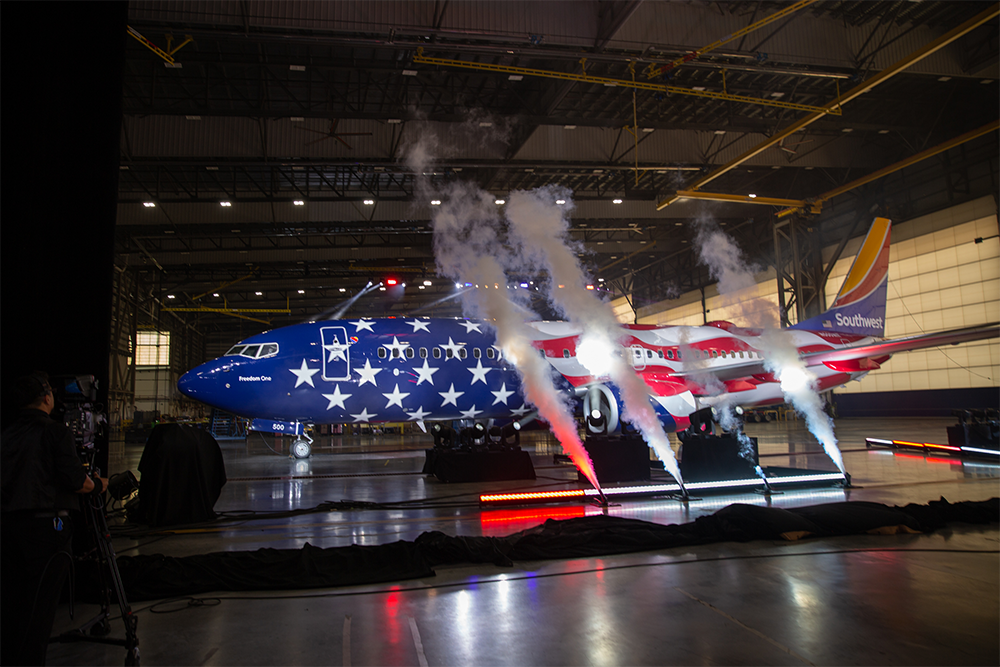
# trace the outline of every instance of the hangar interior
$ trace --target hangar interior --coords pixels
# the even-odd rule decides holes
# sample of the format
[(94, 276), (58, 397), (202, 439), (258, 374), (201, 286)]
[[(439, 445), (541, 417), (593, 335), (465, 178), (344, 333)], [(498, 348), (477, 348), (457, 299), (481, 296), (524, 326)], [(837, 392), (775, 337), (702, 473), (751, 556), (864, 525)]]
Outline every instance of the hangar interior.
[[(822, 311), (854, 256), (842, 241), (857, 243), (875, 214), (894, 221), (893, 251), (892, 299), (908, 298), (914, 319), (895, 310), (887, 325), (893, 334), (997, 321), (996, 27), (986, 3), (720, 3), (596, 2), (569, 12), (566, 3), (409, 2), (232, 4), (130, 3), (123, 93), (115, 251), (116, 269), (111, 414), (117, 423), (140, 411), (174, 416), (195, 411), (174, 389), (178, 375), (253, 333), (327, 314), (361, 293), (344, 316), (461, 316), (452, 279), (438, 274), (432, 240), (433, 202), (460, 184), (503, 200), (512, 190), (564, 187), (570, 200), (569, 235), (588, 274), (616, 305), (622, 322), (688, 324), (733, 317), (711, 300), (718, 280), (700, 259), (699, 230), (715, 224), (728, 234), (751, 267), (759, 269), (760, 296), (778, 304), (785, 325)], [(882, 392), (994, 387), (1000, 344), (977, 344), (973, 359), (954, 364), (916, 354), (851, 391)], [(955, 240), (914, 240), (921, 225), (952, 238), (944, 228), (977, 221), (983, 229)], [(165, 341), (170, 336), (167, 365), (140, 366), (132, 349)], [(430, 161), (419, 174), (408, 163), (420, 142), (427, 142)], [(406, 284), (405, 290), (362, 292), (389, 277)], [(540, 318), (557, 319), (543, 298), (533, 305)], [(929, 283), (928, 262), (943, 274), (937, 287)], [(986, 262), (976, 279), (970, 262)]]
[[(566, 198), (567, 238), (594, 284), (625, 324), (699, 324), (721, 319), (752, 327), (761, 312), (784, 326), (817, 315), (831, 303), (874, 216), (893, 220), (886, 336), (893, 337), (1000, 321), (1000, 238), (998, 234), (998, 9), (991, 2), (549, 1), (194, 2), (129, 2), (123, 64), (109, 375), (110, 471), (137, 470), (143, 447), (124, 438), (128, 425), (165, 416), (208, 417), (208, 409), (176, 392), (179, 375), (255, 333), (344, 311), (348, 317), (463, 317), (461, 287), (438, 269), (433, 234), (441, 200), (461, 192), (487, 193), (501, 212), (511, 191), (548, 188)], [(628, 554), (438, 567), (435, 576), (311, 591), (212, 594), (165, 604), (136, 602), (143, 659), (168, 664), (980, 664), (997, 659), (998, 527), (958, 524), (927, 534), (722, 543)], [(429, 435), (366, 430), (317, 437), (311, 459), (294, 460), (280, 436), (220, 439), (228, 480), (215, 507), (220, 521), (179, 530), (115, 530), (119, 556), (189, 556), (211, 552), (385, 545), (433, 531), (473, 537), (510, 535), (548, 521), (601, 515), (602, 509), (576, 504), (490, 511), (475, 502), (483, 484), (445, 484), (420, 473)], [(942, 440), (956, 407), (997, 407), (1000, 343), (995, 340), (896, 355), (885, 367), (835, 392), (838, 437), (855, 487), (621, 502), (603, 513), (660, 524), (693, 523), (732, 503), (787, 509), (850, 500), (897, 505), (987, 500), (997, 495), (1000, 466), (987, 462), (871, 450), (864, 438)], [(793, 412), (780, 421), (746, 426), (764, 460), (793, 468), (832, 470), (833, 465)], [(539, 430), (523, 441), (540, 476), (487, 490), (565, 489), (578, 483), (552, 435)], [(704, 230), (723, 231), (755, 284), (726, 294), (704, 259)], [(50, 664), (114, 664), (122, 657), (118, 646), (52, 644)], [(332, 501), (350, 501), (326, 512), (285, 515)], [(541, 297), (531, 303), (540, 318), (558, 318)], [(370, 289), (391, 279), (406, 285), (395, 290)]]

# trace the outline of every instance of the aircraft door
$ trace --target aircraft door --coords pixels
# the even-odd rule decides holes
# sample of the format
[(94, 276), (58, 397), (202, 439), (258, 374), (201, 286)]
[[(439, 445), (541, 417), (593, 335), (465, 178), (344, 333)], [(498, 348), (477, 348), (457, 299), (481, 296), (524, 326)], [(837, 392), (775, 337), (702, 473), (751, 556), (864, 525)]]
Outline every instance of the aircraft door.
[(323, 351), (323, 379), (329, 381), (346, 381), (351, 379), (350, 356), (350, 341), (345, 327), (339, 326), (332, 326), (320, 328)]
[(646, 353), (644, 348), (639, 345), (632, 345), (631, 348), (630, 359), (631, 363), (636, 370), (643, 370), (646, 366)]

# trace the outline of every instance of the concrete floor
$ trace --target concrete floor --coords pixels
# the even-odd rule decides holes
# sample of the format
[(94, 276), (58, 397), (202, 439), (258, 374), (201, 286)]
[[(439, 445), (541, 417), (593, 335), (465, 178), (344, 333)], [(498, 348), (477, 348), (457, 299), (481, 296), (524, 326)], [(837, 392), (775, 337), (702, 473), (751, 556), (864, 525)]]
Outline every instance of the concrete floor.
[[(181, 602), (136, 603), (142, 663), (174, 665), (785, 665), (995, 665), (1000, 662), (999, 527), (956, 524), (930, 535), (858, 536), (788, 542), (726, 543), (598, 558), (436, 568), (436, 577), (389, 584), (320, 590), (200, 595), (197, 607)], [(430, 439), (422, 435), (335, 436), (318, 439), (310, 460), (292, 460), (267, 449), (287, 450), (288, 439), (221, 441), (229, 478), (215, 511), (286, 511), (344, 499), (397, 504), (395, 508), (305, 514), (291, 518), (243, 517), (181, 535), (152, 534), (115, 540), (118, 555), (157, 554), (180, 556), (226, 550), (384, 544), (436, 529), (451, 535), (506, 535), (546, 521), (601, 512), (596, 507), (569, 504), (494, 510), (481, 510), (475, 500), (480, 492), (508, 489), (576, 487), (575, 469), (552, 460), (561, 449), (547, 433), (539, 432), (521, 442), (532, 455), (539, 479), (485, 484), (446, 484), (420, 473)], [(900, 506), (945, 498), (952, 502), (1000, 497), (1000, 465), (866, 450), (865, 436), (945, 442), (950, 419), (838, 419), (835, 429), (855, 487), (790, 491), (768, 499), (756, 494), (713, 495), (687, 504), (665, 499), (635, 500), (610, 508), (610, 514), (664, 524), (689, 522), (734, 502), (790, 507), (858, 499)], [(831, 470), (836, 469), (800, 422), (747, 425), (747, 433), (758, 437), (762, 465)], [(48, 657), (51, 665), (123, 664), (124, 649), (87, 643), (50, 645)], [(136, 468), (143, 447), (112, 444), (111, 472)], [(78, 604), (75, 622), (62, 609), (56, 621), (57, 632), (77, 626), (97, 608)], [(113, 635), (122, 636), (122, 622), (113, 622)]]

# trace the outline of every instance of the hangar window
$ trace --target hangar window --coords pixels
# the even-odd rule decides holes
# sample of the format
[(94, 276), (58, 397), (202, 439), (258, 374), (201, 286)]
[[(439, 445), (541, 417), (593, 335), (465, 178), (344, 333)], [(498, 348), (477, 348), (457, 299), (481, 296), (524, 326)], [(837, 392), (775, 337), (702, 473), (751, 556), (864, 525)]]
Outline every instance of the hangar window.
[(421, 347), (419, 350), (420, 357), (425, 360), (428, 356), (428, 351), (426, 347)]
[(437, 359), (441, 358), (441, 349), (439, 348), (433, 348), (433, 358)]
[(378, 357), (381, 359), (385, 359), (387, 356), (387, 352), (386, 348), (382, 347), (381, 346), (378, 350)]
[(494, 359), (495, 355), (495, 352), (493, 348), (487, 348), (486, 354), (489, 359)]
[(137, 331), (136, 336), (136, 366), (169, 366), (170, 332), (148, 331)]
[(405, 354), (408, 359), (410, 359), (414, 358), (415, 354), (413, 348), (408, 346), (405, 350)]

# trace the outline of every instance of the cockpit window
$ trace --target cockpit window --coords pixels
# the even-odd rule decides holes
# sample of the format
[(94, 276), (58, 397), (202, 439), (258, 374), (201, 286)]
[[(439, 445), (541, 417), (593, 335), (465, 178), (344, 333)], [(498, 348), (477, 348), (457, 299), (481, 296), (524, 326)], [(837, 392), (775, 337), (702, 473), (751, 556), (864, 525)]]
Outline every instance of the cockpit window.
[(277, 355), (279, 348), (278, 344), (274, 343), (267, 343), (256, 345), (237, 345), (231, 348), (224, 356), (240, 356), (252, 358), (263, 358)]

